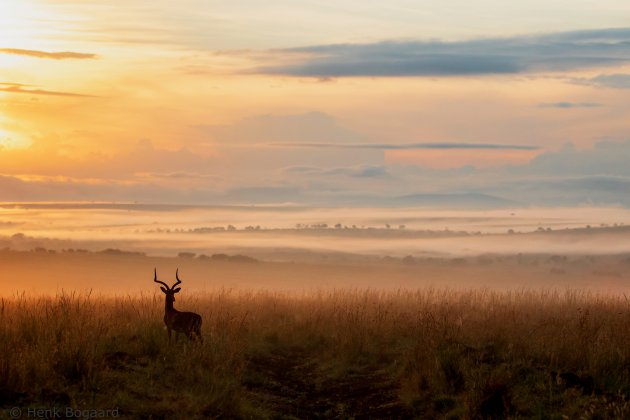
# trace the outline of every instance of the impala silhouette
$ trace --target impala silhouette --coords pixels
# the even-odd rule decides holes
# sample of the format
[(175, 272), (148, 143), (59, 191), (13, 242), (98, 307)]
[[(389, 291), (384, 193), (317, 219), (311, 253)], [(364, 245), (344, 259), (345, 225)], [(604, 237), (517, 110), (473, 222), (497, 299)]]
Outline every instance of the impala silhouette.
[(173, 302), (176, 300), (174, 295), (180, 291), (180, 287), (174, 288), (182, 282), (178, 276), (178, 268), (176, 271), (176, 278), (177, 282), (170, 287), (165, 283), (157, 279), (157, 270), (154, 268), (154, 282), (164, 285), (160, 288), (165, 294), (165, 310), (164, 321), (167, 327), (169, 343), (171, 342), (172, 331), (175, 331), (175, 337), (176, 343), (179, 333), (183, 333), (191, 340), (199, 339), (202, 342), (201, 330), (202, 318), (199, 314), (191, 312), (180, 312), (173, 307)]

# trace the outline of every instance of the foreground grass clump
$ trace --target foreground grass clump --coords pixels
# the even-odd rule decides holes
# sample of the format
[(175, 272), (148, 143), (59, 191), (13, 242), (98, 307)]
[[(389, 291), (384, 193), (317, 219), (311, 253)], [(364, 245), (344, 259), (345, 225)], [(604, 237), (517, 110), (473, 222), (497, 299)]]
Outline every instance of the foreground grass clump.
[(119, 409), (122, 415), (133, 418), (463, 418), (592, 417), (617, 418), (630, 416), (630, 305), (624, 297), (592, 295), (586, 292), (528, 291), (495, 293), (486, 290), (456, 291), (429, 289), (414, 291), (385, 292), (370, 290), (321, 291), (301, 295), (276, 293), (219, 291), (191, 299), (178, 299), (178, 307), (202, 314), (204, 343), (191, 343), (182, 338), (169, 346), (163, 326), (163, 296), (98, 297), (66, 293), (51, 297), (17, 296), (0, 301), (0, 408), (23, 407), (74, 407), (78, 409)]

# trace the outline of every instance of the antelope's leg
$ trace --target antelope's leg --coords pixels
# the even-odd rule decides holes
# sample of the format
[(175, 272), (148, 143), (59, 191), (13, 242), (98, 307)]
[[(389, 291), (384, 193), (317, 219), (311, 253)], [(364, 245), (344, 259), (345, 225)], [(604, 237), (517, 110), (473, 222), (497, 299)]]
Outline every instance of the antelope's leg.
[(169, 328), (167, 328), (168, 334), (168, 340), (170, 344), (171, 341), (171, 329)]

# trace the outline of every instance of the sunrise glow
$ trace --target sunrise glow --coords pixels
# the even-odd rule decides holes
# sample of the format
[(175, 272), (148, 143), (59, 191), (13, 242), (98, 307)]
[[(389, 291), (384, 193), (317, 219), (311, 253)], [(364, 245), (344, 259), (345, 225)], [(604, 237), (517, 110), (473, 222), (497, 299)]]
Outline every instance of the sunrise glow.
[[(629, 11), (626, 3), (610, 0), (593, 10), (585, 2), (557, 9), (540, 2), (504, 5), (488, 0), (474, 4), (454, 0), (449, 8), (400, 0), (384, 10), (350, 0), (333, 6), (277, 1), (254, 13), (254, 4), (215, 5), (211, 10), (195, 0), (176, 5), (141, 1), (121, 7), (112, 1), (3, 0), (0, 16), (0, 141), (4, 147), (0, 162), (5, 177), (32, 175), (20, 195), (35, 201), (46, 182), (36, 176), (63, 176), (77, 186), (99, 180), (112, 188), (105, 196), (132, 200), (131, 183), (152, 203), (194, 198), (195, 202), (213, 202), (238, 190), (253, 192), (245, 201), (257, 202), (260, 191), (296, 190), (307, 205), (314, 202), (307, 197), (323, 197), (331, 184), (353, 195), (426, 193), (418, 185), (427, 185), (427, 170), (446, 171), (467, 167), (486, 180), (487, 190), (504, 198), (518, 198), (495, 185), (509, 166), (512, 182), (524, 182), (535, 176), (625, 176), (626, 169), (607, 161), (606, 149), (597, 145), (604, 141), (616, 148), (609, 158), (630, 152), (627, 145), (630, 105), (627, 100), (630, 54), (627, 49), (628, 30), (624, 27)], [(568, 172), (553, 163), (541, 173), (539, 165), (561, 157), (570, 150), (582, 159), (597, 159), (601, 171), (578, 167)], [(441, 178), (441, 191), (446, 194), (467, 182), (449, 174)], [(70, 184), (54, 181), (58, 201), (74, 198)], [(263, 194), (268, 202), (285, 202), (287, 197)], [(167, 175), (186, 172), (177, 185)], [(539, 204), (543, 198), (531, 196), (524, 201)], [(103, 199), (95, 191), (85, 199)], [(617, 204), (612, 191), (606, 203)], [(374, 168), (359, 178), (362, 168)], [(576, 205), (585, 194), (576, 193)]]

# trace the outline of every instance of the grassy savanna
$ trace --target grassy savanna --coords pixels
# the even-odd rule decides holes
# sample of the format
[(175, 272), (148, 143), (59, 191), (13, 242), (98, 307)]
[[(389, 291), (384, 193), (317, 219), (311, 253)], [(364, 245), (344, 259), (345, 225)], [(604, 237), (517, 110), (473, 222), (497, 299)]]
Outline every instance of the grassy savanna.
[(110, 297), (69, 293), (41, 297), (22, 295), (2, 299), (0, 311), (0, 401), (2, 408), (69, 406), (86, 409), (119, 407), (121, 415), (132, 418), (463, 418), (587, 417), (614, 418), (630, 416), (630, 304), (624, 296), (598, 295), (575, 291), (460, 291), (429, 288), (383, 292), (375, 290), (337, 290), (296, 294), (276, 292), (215, 291), (191, 298), (182, 292), (175, 307), (202, 314), (204, 343), (190, 343), (183, 337), (169, 345), (163, 322), (163, 294)]

